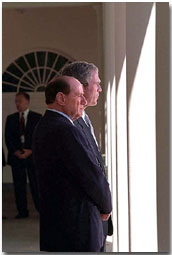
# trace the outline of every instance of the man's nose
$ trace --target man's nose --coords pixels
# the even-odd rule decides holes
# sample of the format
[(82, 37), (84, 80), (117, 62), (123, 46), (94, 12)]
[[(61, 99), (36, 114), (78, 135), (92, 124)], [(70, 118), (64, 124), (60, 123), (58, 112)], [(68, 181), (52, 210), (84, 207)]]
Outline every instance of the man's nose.
[(98, 91), (101, 92), (102, 92), (102, 89), (100, 84), (99, 83)]
[(83, 95), (82, 97), (81, 104), (84, 105), (88, 104), (87, 103), (87, 101)]

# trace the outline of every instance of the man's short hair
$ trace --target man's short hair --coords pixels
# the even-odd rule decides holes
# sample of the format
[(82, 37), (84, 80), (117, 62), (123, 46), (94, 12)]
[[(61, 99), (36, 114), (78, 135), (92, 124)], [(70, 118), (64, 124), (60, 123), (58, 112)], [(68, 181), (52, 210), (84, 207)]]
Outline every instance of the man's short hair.
[(98, 69), (94, 64), (83, 61), (77, 61), (73, 62), (64, 66), (61, 73), (62, 75), (71, 76), (79, 80), (82, 85), (86, 87), (87, 86), (89, 85), (89, 82), (93, 71), (97, 71), (98, 73)]
[(30, 95), (28, 93), (24, 92), (18, 92), (16, 95), (16, 97), (22, 95), (24, 96), (26, 100), (30, 101)]
[(45, 90), (45, 92), (46, 104), (50, 104), (54, 102), (56, 97), (56, 94), (59, 92), (61, 92), (67, 95), (70, 93), (70, 86), (69, 82), (65, 79), (64, 78), (63, 76), (56, 76), (54, 79), (49, 82)]

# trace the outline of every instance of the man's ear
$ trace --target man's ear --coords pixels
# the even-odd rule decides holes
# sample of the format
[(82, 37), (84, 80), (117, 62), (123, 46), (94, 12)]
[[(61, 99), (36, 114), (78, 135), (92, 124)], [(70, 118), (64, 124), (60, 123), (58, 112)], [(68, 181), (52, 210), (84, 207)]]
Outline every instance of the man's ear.
[(66, 99), (65, 101), (65, 96), (62, 92), (58, 92), (56, 95), (56, 100), (59, 105), (65, 105)]

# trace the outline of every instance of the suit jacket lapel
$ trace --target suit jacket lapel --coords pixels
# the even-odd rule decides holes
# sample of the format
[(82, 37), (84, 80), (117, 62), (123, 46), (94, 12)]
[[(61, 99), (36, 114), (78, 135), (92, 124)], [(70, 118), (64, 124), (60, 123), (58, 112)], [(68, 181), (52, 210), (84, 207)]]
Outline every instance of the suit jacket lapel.
[(94, 146), (94, 148), (97, 152), (98, 148), (97, 145), (93, 136), (90, 129), (86, 124), (82, 117), (77, 120), (77, 121), (82, 128), (84, 133), (86, 137), (89, 142), (90, 144), (91, 142), (91, 146)]
[(101, 154), (98, 148), (93, 136), (89, 127), (87, 126), (82, 117), (78, 119), (73, 123), (77, 123), (77, 125), (79, 125), (83, 132), (86, 139), (87, 143), (92, 150), (93, 154), (94, 154), (96, 159), (100, 164), (104, 172), (104, 164), (102, 159)]
[(19, 136), (20, 136), (20, 123), (19, 123), (20, 121), (20, 117), (19, 112), (17, 112), (16, 117), (16, 130)]
[(83, 132), (86, 138), (88, 143), (90, 144), (90, 142), (89, 137), (90, 137), (91, 140), (93, 138), (91, 137), (90, 136), (91, 135), (92, 137), (91, 131), (90, 133), (89, 126), (88, 128), (82, 117), (78, 119), (77, 122), (82, 129)]

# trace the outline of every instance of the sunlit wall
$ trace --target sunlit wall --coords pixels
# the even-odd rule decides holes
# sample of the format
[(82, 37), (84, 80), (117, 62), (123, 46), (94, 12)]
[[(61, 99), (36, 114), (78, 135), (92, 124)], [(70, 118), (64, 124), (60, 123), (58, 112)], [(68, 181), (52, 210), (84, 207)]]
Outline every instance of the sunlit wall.
[[(128, 79), (128, 110), (129, 162), (129, 176), (130, 222), (131, 244), (131, 252), (157, 252), (157, 225), (156, 176), (156, 119), (155, 96), (156, 87), (155, 80), (155, 5), (147, 5), (137, 3), (139, 4), (127, 4), (127, 75), (129, 78), (133, 74), (132, 78)], [(142, 11), (149, 15), (147, 20), (142, 21), (147, 27), (140, 26), (140, 12)], [(135, 54), (138, 50), (138, 46), (140, 50), (137, 60)], [(139, 42), (141, 36), (143, 36), (143, 30), (144, 32), (143, 41)], [(133, 17), (133, 10), (135, 10), (135, 14)], [(132, 72), (134, 68), (134, 75)]]
[(112, 239), (114, 252), (168, 252), (169, 247), (169, 207), (168, 203), (169, 195), (169, 89), (168, 40), (168, 3), (133, 3), (110, 3), (104, 4), (104, 43), (105, 49), (104, 53), (106, 94), (105, 101), (105, 108), (106, 162), (108, 169), (109, 180), (111, 184), (113, 205), (114, 235)]

